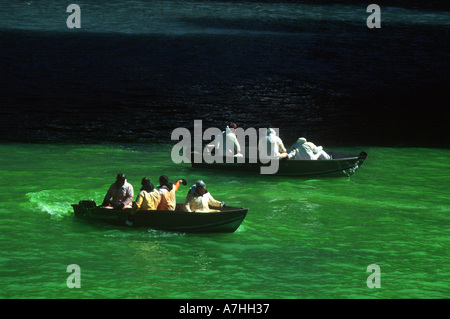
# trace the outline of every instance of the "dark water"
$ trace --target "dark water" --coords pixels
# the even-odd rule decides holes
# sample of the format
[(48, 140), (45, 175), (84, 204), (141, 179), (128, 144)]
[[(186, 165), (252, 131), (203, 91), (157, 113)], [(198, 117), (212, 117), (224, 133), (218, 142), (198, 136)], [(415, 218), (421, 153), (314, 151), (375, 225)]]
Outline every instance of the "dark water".
[(354, 145), (359, 143), (390, 146), (447, 146), (445, 112), (449, 104), (448, 85), (448, 48), (449, 32), (448, 11), (444, 11), (437, 1), (426, 6), (413, 3), (406, 7), (403, 1), (391, 6), (382, 6), (382, 29), (369, 29), (366, 25), (367, 5), (355, 2), (323, 3), (297, 2), (135, 1), (128, 5), (119, 2), (103, 1), (92, 3), (80, 1), (82, 29), (67, 29), (65, 7), (56, 1), (41, 3), (31, 1), (2, 5), (1, 40), (1, 139), (5, 141), (72, 141), (77, 142), (170, 140), (170, 132), (177, 127), (193, 128), (193, 119), (202, 119), (205, 127), (222, 127), (231, 120), (243, 127), (279, 127), (282, 138), (293, 142), (301, 134), (324, 145)]

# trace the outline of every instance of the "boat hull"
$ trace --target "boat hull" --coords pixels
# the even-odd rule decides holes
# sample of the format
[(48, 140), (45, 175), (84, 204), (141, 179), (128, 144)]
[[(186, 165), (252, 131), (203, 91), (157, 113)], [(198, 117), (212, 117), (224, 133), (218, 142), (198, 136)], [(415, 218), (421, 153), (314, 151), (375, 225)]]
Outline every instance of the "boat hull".
[(80, 203), (72, 205), (76, 217), (86, 220), (106, 222), (115, 225), (126, 225), (127, 219), (131, 219), (133, 223), (133, 227), (146, 227), (157, 230), (198, 233), (211, 232), (234, 232), (241, 224), (245, 218), (248, 211), (246, 208), (226, 207), (221, 208), (219, 212), (204, 213), (192, 212), (186, 212), (181, 210), (181, 205), (177, 203), (177, 209), (174, 211), (160, 210), (138, 211), (134, 215), (130, 216), (132, 209), (116, 210), (118, 209), (109, 209), (95, 205), (94, 201), (80, 201)]
[[(350, 176), (358, 170), (364, 162), (367, 157), (366, 153), (362, 152), (358, 155), (329, 152), (333, 156), (333, 160), (289, 160), (283, 159), (279, 161), (279, 166), (277, 172), (272, 175), (291, 176), (313, 176), (317, 175), (338, 176)], [(198, 163), (192, 162), (192, 167), (204, 169), (214, 169), (234, 171), (257, 173), (261, 173), (261, 167), (267, 167), (271, 165), (270, 162), (266, 164), (258, 162), (253, 162), (249, 159), (247, 157), (243, 163), (239, 163), (239, 159), (235, 158), (229, 158), (223, 157), (223, 163), (208, 163), (204, 161)]]

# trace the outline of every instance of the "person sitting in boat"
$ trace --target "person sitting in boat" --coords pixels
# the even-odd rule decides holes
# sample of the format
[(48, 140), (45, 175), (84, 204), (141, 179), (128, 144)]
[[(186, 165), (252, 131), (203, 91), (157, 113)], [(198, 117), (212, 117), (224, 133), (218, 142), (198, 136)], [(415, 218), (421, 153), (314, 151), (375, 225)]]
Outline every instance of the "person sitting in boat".
[(331, 160), (331, 156), (324, 151), (322, 146), (317, 146), (313, 143), (308, 141), (303, 136), (297, 140), (297, 142), (291, 146), (297, 150), (295, 157), (295, 159), (304, 160), (318, 160), (316, 159)]
[(141, 182), (142, 187), (137, 197), (135, 204), (136, 211), (143, 210), (155, 210), (157, 209), (161, 199), (161, 195), (155, 188), (148, 177), (144, 177)]
[(226, 127), (225, 131), (215, 137), (214, 142), (214, 149), (216, 155), (225, 156), (242, 156), (241, 151), (240, 145), (237, 139), (236, 135), (236, 131), (237, 125), (233, 123)]
[(221, 207), (225, 206), (225, 202), (220, 202), (214, 199), (210, 193), (206, 189), (206, 184), (202, 180), (198, 180), (190, 189), (184, 203), (184, 210), (188, 212), (216, 212), (220, 210), (209, 209), (211, 207)]
[(134, 196), (134, 190), (131, 184), (128, 183), (124, 174), (117, 174), (116, 180), (109, 188), (104, 198), (102, 205), (109, 208), (120, 209), (131, 208)]
[(138, 211), (151, 210), (156, 210), (160, 201), (161, 197), (158, 191), (156, 190), (148, 177), (144, 177), (141, 182), (142, 186), (135, 202), (132, 209), (125, 223), (129, 226), (133, 226), (133, 217)]
[(182, 179), (177, 180), (175, 183), (171, 183), (166, 175), (161, 175), (159, 178), (160, 185), (157, 189), (160, 195), (161, 199), (157, 208), (159, 210), (169, 210), (174, 211), (176, 207), (176, 193), (180, 185), (181, 184), (185, 185), (187, 184), (186, 180)]
[[(273, 158), (281, 158), (279, 159), (285, 158), (290, 159), (295, 156), (295, 151), (291, 152), (288, 154), (286, 149), (280, 137), (277, 136), (275, 130), (271, 128), (267, 128), (267, 136), (260, 138), (258, 145), (258, 148), (260, 156), (265, 157), (265, 156)], [(266, 143), (266, 154), (262, 154), (263, 152), (263, 143)]]

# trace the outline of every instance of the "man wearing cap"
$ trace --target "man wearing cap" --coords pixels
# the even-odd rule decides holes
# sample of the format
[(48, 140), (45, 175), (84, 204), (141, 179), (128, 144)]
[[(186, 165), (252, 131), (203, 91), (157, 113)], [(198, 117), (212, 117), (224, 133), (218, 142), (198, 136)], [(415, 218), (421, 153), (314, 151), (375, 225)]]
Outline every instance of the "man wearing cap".
[(206, 184), (202, 180), (198, 180), (195, 185), (193, 185), (189, 191), (185, 201), (184, 206), (185, 211), (190, 212), (216, 212), (220, 210), (213, 210), (209, 207), (221, 207), (225, 206), (225, 202), (220, 202), (214, 199), (210, 193), (206, 189)]
[(226, 127), (225, 131), (215, 137), (214, 144), (215, 150), (215, 154), (221, 156), (233, 156), (241, 154), (241, 148), (236, 136), (236, 131), (237, 125), (231, 122), (230, 125)]
[(128, 183), (124, 174), (118, 174), (116, 178), (116, 182), (113, 183), (108, 190), (104, 198), (102, 206), (111, 207), (115, 209), (120, 209), (131, 208), (134, 196), (134, 191), (132, 185)]
[(324, 151), (322, 146), (317, 146), (313, 143), (311, 142), (307, 142), (306, 138), (302, 137), (298, 139), (296, 143), (291, 146), (297, 150), (295, 157), (295, 159), (304, 160), (315, 160), (320, 159), (329, 160), (331, 159), (330, 155), (329, 155)]

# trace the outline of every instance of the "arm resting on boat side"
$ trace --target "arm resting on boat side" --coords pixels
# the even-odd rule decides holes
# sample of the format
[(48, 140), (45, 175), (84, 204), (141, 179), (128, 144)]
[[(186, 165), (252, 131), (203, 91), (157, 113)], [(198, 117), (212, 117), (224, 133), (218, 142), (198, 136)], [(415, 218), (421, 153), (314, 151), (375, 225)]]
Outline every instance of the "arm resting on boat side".
[(211, 210), (210, 207), (223, 207), (225, 204), (216, 200), (208, 193), (201, 196), (195, 196), (191, 191), (186, 198), (184, 205), (184, 210), (188, 212), (214, 212), (218, 210)]
[(208, 202), (209, 206), (214, 207), (221, 207), (225, 205), (223, 203), (218, 201), (214, 199), (210, 193), (205, 194), (208, 195)]

